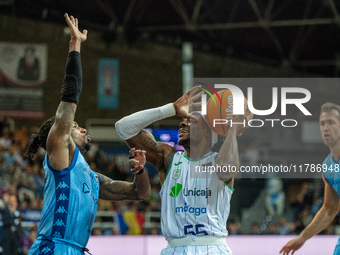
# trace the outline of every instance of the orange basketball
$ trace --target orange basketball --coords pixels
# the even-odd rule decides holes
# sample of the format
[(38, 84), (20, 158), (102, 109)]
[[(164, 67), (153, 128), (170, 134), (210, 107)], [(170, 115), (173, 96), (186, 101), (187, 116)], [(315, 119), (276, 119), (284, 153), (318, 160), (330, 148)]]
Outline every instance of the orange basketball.
[[(226, 136), (228, 132), (230, 124), (230, 121), (233, 117), (233, 96), (230, 90), (226, 89), (225, 90), (221, 90), (217, 92), (221, 99), (222, 104), (221, 104), (216, 94), (214, 94), (215, 103), (211, 97), (208, 101), (207, 106), (206, 121), (211, 130), (219, 135)], [(248, 100), (244, 98), (245, 102), (245, 113), (248, 108), (247, 101)], [(214, 120), (218, 120), (217, 119), (222, 121), (215, 121), (215, 128), (214, 125)], [(221, 124), (225, 122), (225, 124)]]

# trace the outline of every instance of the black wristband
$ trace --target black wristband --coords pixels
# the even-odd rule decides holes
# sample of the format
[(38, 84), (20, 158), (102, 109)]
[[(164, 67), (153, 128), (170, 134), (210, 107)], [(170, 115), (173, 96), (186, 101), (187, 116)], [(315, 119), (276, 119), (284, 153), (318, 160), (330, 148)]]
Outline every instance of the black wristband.
[(143, 169), (139, 171), (136, 175), (139, 175), (143, 173), (144, 171), (144, 167)]

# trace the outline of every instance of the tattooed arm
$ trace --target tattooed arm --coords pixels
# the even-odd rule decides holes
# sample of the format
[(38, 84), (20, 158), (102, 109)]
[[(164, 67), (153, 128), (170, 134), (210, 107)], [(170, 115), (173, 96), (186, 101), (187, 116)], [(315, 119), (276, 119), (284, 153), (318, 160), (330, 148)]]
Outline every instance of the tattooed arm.
[(82, 85), (82, 73), (80, 59), (80, 51), (81, 43), (87, 39), (87, 31), (80, 32), (78, 28), (78, 20), (71, 16), (65, 15), (65, 19), (71, 31), (71, 39), (69, 43), (69, 53), (66, 66), (66, 70), (62, 88), (62, 98), (56, 113), (55, 121), (49, 133), (46, 143), (46, 148), (51, 166), (56, 169), (63, 169), (68, 167), (72, 160), (75, 150), (75, 145), (71, 136), (72, 129), (79, 129), (79, 133), (85, 131), (80, 129), (75, 122), (74, 124), (74, 118)]
[(143, 168), (145, 164), (146, 160), (145, 155), (146, 152), (142, 150), (135, 150), (133, 147), (130, 151), (130, 154), (133, 158), (129, 160), (131, 171), (135, 176), (133, 182), (115, 181), (103, 175), (99, 174), (101, 178), (101, 182), (100, 189), (99, 198), (107, 200), (143, 200), (149, 198), (151, 194), (151, 188), (148, 176), (146, 172)]
[(174, 148), (164, 143), (156, 142), (152, 134), (149, 132), (143, 129), (152, 123), (159, 120), (176, 115), (185, 118), (190, 117), (189, 112), (189, 108), (197, 106), (201, 104), (192, 102), (199, 98), (202, 93), (199, 93), (199, 87), (194, 87), (182, 96), (175, 102), (156, 108), (149, 109), (138, 112), (125, 117), (117, 122), (115, 126), (118, 133), (126, 142), (130, 148), (132, 147), (136, 147), (147, 151), (147, 161), (156, 167), (159, 173), (161, 184), (164, 180), (173, 155), (177, 151)]

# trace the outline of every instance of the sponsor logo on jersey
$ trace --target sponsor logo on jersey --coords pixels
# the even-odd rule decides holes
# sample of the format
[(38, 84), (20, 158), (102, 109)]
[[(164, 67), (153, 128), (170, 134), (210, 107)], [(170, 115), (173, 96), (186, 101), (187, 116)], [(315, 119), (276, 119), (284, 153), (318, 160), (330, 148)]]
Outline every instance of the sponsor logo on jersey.
[(65, 206), (59, 206), (58, 210), (54, 213), (67, 213), (67, 212), (64, 207)]
[(194, 214), (197, 216), (199, 216), (201, 214), (205, 214), (206, 212), (206, 207), (192, 207), (186, 203), (185, 203), (184, 207), (182, 206), (176, 207), (176, 213), (182, 213), (182, 212)]
[(87, 194), (88, 192), (89, 194), (90, 190), (87, 184), (84, 182), (83, 185), (83, 193)]
[(83, 192), (84, 194), (88, 194), (88, 192), (91, 197), (94, 203), (97, 204), (98, 199), (96, 198), (90, 189), (88, 185), (84, 182), (83, 185)]
[(57, 189), (62, 188), (69, 188), (69, 186), (63, 181), (64, 182), (59, 182), (58, 187), (57, 185)]
[(173, 164), (176, 166), (180, 166), (178, 165), (182, 164), (182, 162), (178, 162)]
[(171, 188), (171, 191), (169, 195), (172, 197), (176, 198), (181, 190), (182, 188), (182, 184), (178, 183), (176, 185)]
[(95, 176), (95, 179), (98, 184), (99, 184), (99, 178), (96, 174)]
[(178, 179), (180, 176), (181, 170), (179, 169), (175, 170), (174, 169), (173, 175), (173, 179)]
[(183, 195), (186, 196), (199, 196), (206, 197), (211, 196), (211, 190), (206, 189), (200, 190), (196, 190), (196, 188), (192, 190), (193, 189), (185, 189), (184, 187), (183, 191)]

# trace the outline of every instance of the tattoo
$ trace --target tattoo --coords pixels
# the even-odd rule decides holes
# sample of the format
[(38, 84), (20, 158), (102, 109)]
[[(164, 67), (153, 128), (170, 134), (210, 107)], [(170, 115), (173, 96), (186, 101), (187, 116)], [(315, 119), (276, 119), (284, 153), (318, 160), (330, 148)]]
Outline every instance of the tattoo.
[(134, 184), (132, 183), (121, 181), (115, 181), (101, 174), (99, 174), (101, 178), (101, 182), (99, 196), (100, 199), (109, 200), (123, 200), (127, 199), (134, 200), (138, 199), (137, 192), (136, 192)]
[(142, 135), (138, 136), (141, 138), (139, 142), (145, 146), (146, 146), (147, 149), (151, 151), (159, 151), (160, 149), (159, 145), (155, 140), (153, 136), (149, 133), (146, 132), (148, 131), (142, 130), (141, 133)]
[(152, 153), (157, 153), (161, 152), (161, 149), (158, 143), (157, 142), (154, 138), (152, 134), (147, 131), (143, 130), (141, 130), (141, 132), (137, 135), (131, 139), (128, 140), (128, 144), (132, 147), (134, 147), (140, 149), (145, 150)]
[(58, 119), (58, 123), (56, 133), (60, 135), (66, 134), (71, 132), (72, 127), (75, 114), (76, 106), (73, 104), (65, 102), (61, 102), (57, 110), (56, 116)]
[(127, 140), (126, 141), (126, 142), (130, 148), (134, 147), (142, 150), (146, 150), (146, 160), (153, 165), (158, 169), (162, 168), (164, 158), (163, 153), (162, 144), (157, 142), (154, 138), (152, 134), (147, 131), (143, 130), (141, 130), (141, 132), (137, 135)]
[(167, 171), (171, 163), (172, 158), (173, 158), (174, 153), (175, 152), (171, 151), (166, 155), (164, 163), (164, 166), (166, 170)]
[(162, 167), (158, 169), (159, 173), (160, 180), (161, 184), (163, 184), (166, 176), (167, 174), (168, 169), (171, 163), (172, 158), (175, 152), (173, 151), (169, 151), (165, 157), (163, 166)]

